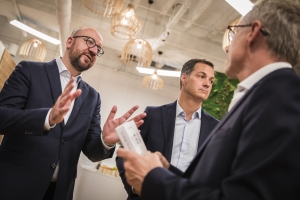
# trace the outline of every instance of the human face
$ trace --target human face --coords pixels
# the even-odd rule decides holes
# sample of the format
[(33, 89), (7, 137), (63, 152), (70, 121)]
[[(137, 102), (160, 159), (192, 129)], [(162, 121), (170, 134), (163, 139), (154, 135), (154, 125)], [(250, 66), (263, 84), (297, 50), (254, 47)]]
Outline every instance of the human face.
[(239, 75), (244, 68), (244, 64), (246, 60), (247, 44), (247, 40), (245, 37), (247, 32), (251, 26), (236, 25), (238, 27), (234, 27), (230, 30), (234, 33), (234, 38), (232, 38), (232, 40), (230, 44), (226, 50), (227, 55), (227, 59), (225, 63), (225, 74), (230, 78), (237, 79)]
[(182, 84), (182, 92), (195, 99), (197, 99), (197, 101), (201, 101), (201, 102), (207, 99), (211, 91), (212, 85), (214, 81), (214, 69), (210, 66), (206, 64), (202, 63), (196, 63), (193, 70), (188, 77), (186, 74), (182, 74), (181, 78)]
[[(74, 37), (69, 38), (71, 41), (69, 55), (70, 62), (75, 69), (80, 72), (87, 70), (93, 66), (97, 58), (97, 48), (101, 47), (103, 42), (102, 38), (98, 32), (96, 30), (87, 28), (79, 31), (75, 34), (75, 39)], [(93, 46), (95, 47), (90, 47), (87, 45), (87, 41), (85, 40), (89, 37), (94, 39), (97, 45)], [(87, 36), (87, 37), (76, 37), (78, 35), (82, 35)]]

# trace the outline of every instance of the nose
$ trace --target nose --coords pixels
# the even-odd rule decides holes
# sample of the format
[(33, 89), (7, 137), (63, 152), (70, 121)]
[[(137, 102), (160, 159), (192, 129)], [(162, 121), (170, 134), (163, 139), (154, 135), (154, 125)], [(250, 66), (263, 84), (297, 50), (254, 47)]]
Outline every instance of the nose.
[(205, 79), (204, 83), (203, 81), (203, 85), (205, 88), (209, 88), (211, 85), (211, 83), (209, 79)]
[(95, 55), (97, 55), (97, 46), (93, 46), (95, 47), (89, 47), (89, 51), (93, 53)]

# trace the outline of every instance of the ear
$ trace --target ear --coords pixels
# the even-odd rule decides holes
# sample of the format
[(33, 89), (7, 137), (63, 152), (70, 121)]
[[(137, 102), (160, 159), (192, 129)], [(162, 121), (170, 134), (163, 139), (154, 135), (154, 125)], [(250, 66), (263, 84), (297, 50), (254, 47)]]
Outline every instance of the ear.
[(184, 86), (188, 77), (185, 73), (183, 73), (180, 78), (181, 82), (182, 82), (182, 86)]
[(71, 46), (74, 40), (74, 38), (72, 37), (68, 37), (67, 41), (66, 42), (66, 47), (68, 50)]
[(251, 45), (255, 42), (253, 41), (256, 41), (260, 38), (258, 37), (262, 37), (261, 32), (260, 34), (260, 30), (262, 26), (260, 21), (256, 20), (252, 23), (251, 30), (251, 32), (248, 37), (249, 44)]

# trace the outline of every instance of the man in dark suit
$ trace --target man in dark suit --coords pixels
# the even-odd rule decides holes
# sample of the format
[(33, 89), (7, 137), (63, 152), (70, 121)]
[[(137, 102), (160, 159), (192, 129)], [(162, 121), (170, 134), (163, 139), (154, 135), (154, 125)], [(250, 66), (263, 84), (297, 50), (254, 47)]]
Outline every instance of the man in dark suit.
[[(77, 28), (66, 41), (66, 50), (63, 57), (46, 63), (40, 63), (21, 61), (6, 82), (0, 95), (0, 133), (5, 135), (0, 147), (0, 199), (5, 200), (18, 200), (22, 199), (33, 200), (50, 199), (61, 200), (72, 199), (74, 185), (77, 172), (77, 164), (81, 150), (90, 160), (95, 162), (112, 156), (115, 144), (118, 140), (115, 128), (127, 120), (138, 107), (134, 107), (118, 119), (114, 119), (117, 107), (113, 107), (105, 124), (102, 131), (100, 125), (100, 98), (99, 93), (81, 79), (81, 72), (93, 66), (97, 57), (103, 55), (102, 44), (102, 37), (97, 31), (91, 28)], [(138, 126), (142, 123), (141, 118), (146, 114), (140, 114), (134, 118)]]
[(119, 149), (117, 153), (126, 160), (124, 164), (128, 183), (133, 186), (143, 199), (168, 200), (242, 200), (300, 200), (300, 161), (299, 157), (300, 153), (300, 79), (291, 68), (300, 64), (300, 28), (299, 24), (300, 14), (300, 3), (293, 0), (265, 0), (257, 3), (249, 13), (242, 18), (238, 25), (229, 27), (231, 43), (227, 50), (228, 56), (225, 69), (226, 75), (240, 80), (232, 102), (231, 110), (214, 129), (205, 141), (192, 163), (184, 174), (175, 173), (164, 168), (166, 161), (161, 162), (158, 156), (149, 152), (143, 157), (124, 149)]
[[(210, 93), (214, 79), (214, 66), (211, 62), (204, 59), (191, 59), (184, 64), (181, 71), (180, 84), (180, 94), (178, 100), (170, 104), (156, 107), (147, 107), (145, 111), (147, 114), (144, 119), (144, 123), (140, 128), (141, 134), (148, 150), (152, 152), (159, 152), (170, 162), (176, 167), (182, 171), (185, 171), (196, 154), (201, 145), (218, 122), (218, 121), (207, 113), (202, 110), (202, 102), (206, 100)], [(140, 199), (133, 189), (126, 181), (125, 172), (122, 158), (116, 157), (117, 166), (125, 188), (128, 194), (128, 200), (133, 199)]]

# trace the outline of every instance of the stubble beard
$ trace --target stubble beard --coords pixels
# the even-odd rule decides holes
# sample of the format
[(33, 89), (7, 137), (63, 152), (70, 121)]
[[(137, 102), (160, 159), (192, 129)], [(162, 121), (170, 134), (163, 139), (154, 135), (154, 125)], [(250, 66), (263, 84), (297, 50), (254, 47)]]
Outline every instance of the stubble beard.
[(93, 63), (91, 62), (88, 63), (81, 61), (80, 57), (87, 53), (80, 53), (79, 49), (74, 51), (73, 47), (71, 47), (69, 53), (69, 57), (71, 65), (77, 70), (77, 71), (82, 72), (87, 70), (93, 66)]

